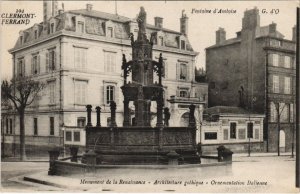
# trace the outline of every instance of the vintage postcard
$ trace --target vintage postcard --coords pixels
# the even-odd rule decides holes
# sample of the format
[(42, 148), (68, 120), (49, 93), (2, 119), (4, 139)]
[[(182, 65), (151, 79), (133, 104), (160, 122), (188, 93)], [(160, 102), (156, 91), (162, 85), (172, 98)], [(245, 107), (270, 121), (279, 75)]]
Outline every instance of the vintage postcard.
[(299, 193), (299, 185), (299, 7), (299, 0), (281, 1), (123, 1), (40, 0), (36, 1), (6, 0), (0, 2), (1, 120), (1, 192), (80, 192), (141, 193), (145, 192), (158, 193), (172, 192), (189, 193)]

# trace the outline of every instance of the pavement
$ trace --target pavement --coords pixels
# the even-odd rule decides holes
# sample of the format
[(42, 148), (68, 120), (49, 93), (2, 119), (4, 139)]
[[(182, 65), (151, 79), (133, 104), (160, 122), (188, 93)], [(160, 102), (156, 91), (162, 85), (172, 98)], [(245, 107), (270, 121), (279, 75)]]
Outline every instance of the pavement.
[[(1, 164), (2, 172), (6, 178), (2, 187), (3, 191), (7, 191), (23, 189), (21, 185), (25, 185), (26, 189), (32, 191), (42, 191), (93, 192), (190, 192), (207, 192), (211, 193), (220, 192), (229, 192), (233, 193), (248, 192), (267, 192), (296, 193), (300, 191), (295, 186), (295, 158), (291, 158), (290, 154), (283, 154), (279, 158), (276, 153), (253, 153), (250, 158), (247, 154), (234, 154), (232, 165), (218, 166), (211, 166), (187, 168), (147, 169), (126, 168), (112, 169), (102, 169), (100, 173), (84, 174), (70, 177), (52, 176), (47, 176), (48, 163), (38, 162), (4, 162)], [(16, 176), (11, 172), (18, 167), (25, 171), (18, 169), (20, 172)], [(8, 184), (9, 181), (15, 182)], [(23, 180), (25, 176), (27, 181)], [(14, 184), (18, 185), (16, 188)], [(27, 169), (27, 172), (23, 167)]]

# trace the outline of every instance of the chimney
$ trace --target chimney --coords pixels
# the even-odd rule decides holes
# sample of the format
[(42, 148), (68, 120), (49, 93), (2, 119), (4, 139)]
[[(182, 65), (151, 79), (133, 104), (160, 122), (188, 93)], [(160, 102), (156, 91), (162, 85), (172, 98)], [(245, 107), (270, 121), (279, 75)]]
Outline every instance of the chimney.
[(162, 28), (163, 26), (163, 18), (159, 17), (154, 17), (155, 27)]
[(186, 11), (184, 10), (182, 10), (182, 17), (180, 19), (180, 32), (186, 36), (188, 35), (188, 18), (184, 12)]
[(216, 32), (216, 44), (219, 44), (223, 43), (226, 39), (226, 30), (225, 32), (224, 28), (219, 28)]
[(292, 37), (292, 41), (295, 41), (296, 43), (297, 35), (296, 24), (292, 29), (292, 34), (293, 32)]
[(86, 5), (86, 9), (87, 11), (91, 11), (93, 6), (93, 5), (89, 3), (87, 4)]
[(244, 13), (244, 16), (242, 20), (242, 29), (255, 29), (255, 28), (260, 26), (260, 20), (259, 11), (256, 6), (255, 8), (250, 10), (246, 10)]
[(273, 22), (271, 23), (273, 24), (269, 24), (269, 34), (277, 33), (276, 32), (276, 28), (277, 24)]
[(50, 0), (52, 1), (43, 0), (43, 20), (45, 24), (51, 17), (52, 17), (57, 15), (58, 13), (58, 4), (57, 0)]

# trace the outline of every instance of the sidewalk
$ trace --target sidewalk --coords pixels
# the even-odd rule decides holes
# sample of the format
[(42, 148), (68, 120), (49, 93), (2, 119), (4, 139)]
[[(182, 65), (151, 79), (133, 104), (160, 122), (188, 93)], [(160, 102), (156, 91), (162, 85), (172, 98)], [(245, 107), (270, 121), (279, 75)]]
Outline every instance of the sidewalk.
[[(6, 157), (1, 159), (1, 162), (47, 162), (49, 161), (49, 157), (48, 156), (44, 156), (42, 157), (29, 157), (25, 160), (27, 161), (21, 161), (19, 157)], [(272, 157), (278, 156), (278, 152), (251, 152), (250, 155), (250, 157), (267, 157), (265, 156)], [(233, 161), (234, 159), (234, 158), (247, 157), (249, 157), (248, 154), (249, 153), (233, 153)], [(280, 156), (290, 156), (291, 158), (291, 152), (286, 152), (284, 153), (280, 153)], [(214, 156), (218, 156), (215, 154), (211, 155)], [(63, 158), (64, 157), (60, 157), (59, 159)], [(294, 153), (294, 158), (296, 157)], [(68, 156), (67, 156), (65, 157), (70, 157)]]

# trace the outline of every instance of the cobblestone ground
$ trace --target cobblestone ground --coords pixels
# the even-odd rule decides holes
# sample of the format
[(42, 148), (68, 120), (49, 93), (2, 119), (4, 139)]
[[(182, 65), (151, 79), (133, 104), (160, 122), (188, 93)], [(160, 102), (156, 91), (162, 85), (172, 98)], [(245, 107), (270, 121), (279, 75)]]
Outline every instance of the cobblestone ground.
[[(234, 158), (232, 165), (188, 168), (152, 169), (104, 169), (98, 174), (81, 175), (67, 178), (56, 176), (50, 177), (45, 174), (48, 166), (43, 169), (41, 165), (41, 171), (30, 176), (38, 179), (43, 180), (63, 186), (65, 191), (113, 192), (175, 192), (232, 192), (283, 192), (285, 193), (290, 192), (295, 193), (300, 191), (295, 186), (295, 159), (288, 156), (282, 156), (278, 157), (274, 156), (261, 157), (240, 157)], [(4, 169), (15, 168), (9, 163), (2, 163), (2, 174), (6, 174), (12, 171)], [(14, 185), (5, 183), (5, 188), (9, 188)], [(17, 170), (23, 169), (21, 162)], [(32, 187), (28, 189), (36, 190)], [(39, 186), (39, 190), (43, 189)]]

